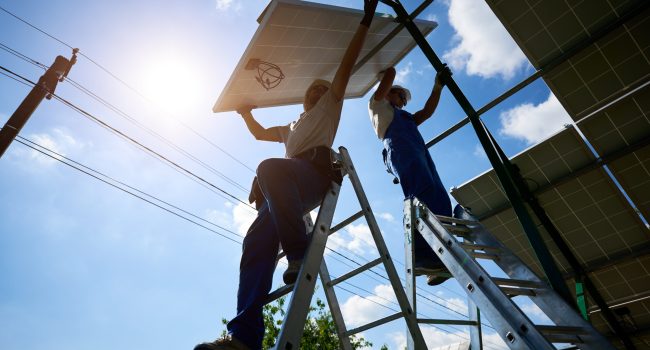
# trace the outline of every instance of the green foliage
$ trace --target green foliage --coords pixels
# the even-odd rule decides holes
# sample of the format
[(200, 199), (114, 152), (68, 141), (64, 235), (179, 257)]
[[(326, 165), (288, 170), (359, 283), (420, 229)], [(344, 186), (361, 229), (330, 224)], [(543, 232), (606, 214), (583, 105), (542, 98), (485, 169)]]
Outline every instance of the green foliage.
[[(306, 324), (300, 346), (301, 349), (307, 349), (332, 350), (340, 348), (335, 324), (331, 314), (323, 301), (317, 298), (315, 306), (310, 306)], [(286, 313), (285, 308), (285, 296), (275, 301), (274, 303), (265, 305), (263, 309), (263, 317), (265, 328), (265, 333), (262, 346), (265, 350), (273, 347), (281, 329), (283, 320)], [(372, 346), (372, 343), (361, 337), (352, 336), (350, 339), (353, 349), (359, 349)], [(383, 345), (380, 350), (388, 350), (387, 346)], [(223, 325), (227, 324), (227, 319), (222, 319)], [(226, 336), (226, 330), (223, 330), (222, 336)]]
[[(315, 306), (310, 306), (309, 312), (300, 345), (300, 349), (339, 349), (340, 347), (335, 325), (331, 314), (323, 301), (317, 298)], [(274, 345), (280, 330), (285, 313), (284, 307), (285, 303), (284, 297), (277, 300), (275, 303), (264, 306), (264, 311), (265, 335), (263, 343), (263, 349), (269, 349)], [(353, 349), (372, 346), (372, 343), (361, 337), (354, 336), (350, 338)]]

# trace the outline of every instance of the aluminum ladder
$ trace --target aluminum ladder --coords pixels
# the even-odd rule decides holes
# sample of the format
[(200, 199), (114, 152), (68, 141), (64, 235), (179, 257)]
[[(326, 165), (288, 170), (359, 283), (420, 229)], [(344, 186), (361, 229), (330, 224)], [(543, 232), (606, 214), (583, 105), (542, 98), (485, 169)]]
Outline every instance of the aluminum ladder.
[[(490, 322), (500, 336), (511, 349), (556, 350), (552, 343), (571, 343), (582, 349), (615, 349), (608, 340), (597, 331), (592, 325), (582, 318), (574, 308), (568, 304), (543, 280), (460, 206), (454, 208), (454, 218), (435, 215), (416, 199), (408, 199), (405, 208), (405, 220), (416, 227), (475, 304)], [(535, 325), (511, 299), (520, 295), (530, 298), (555, 325)], [(505, 272), (508, 278), (499, 278), (491, 277), (476, 259), (490, 259)]]
[[(347, 175), (351, 183), (361, 207), (359, 212), (333, 227), (331, 225), (341, 186), (335, 182), (332, 183), (321, 204), (316, 221), (311, 231), (311, 241), (306, 253), (304, 261), (295, 283), (283, 286), (270, 293), (266, 301), (268, 303), (292, 292), (285, 317), (274, 349), (291, 350), (300, 348), (300, 343), (318, 275), (320, 276), (327, 302), (335, 324), (341, 349), (351, 350), (352, 346), (349, 337), (363, 331), (400, 318), (405, 319), (409, 336), (413, 338), (417, 349), (426, 349), (426, 345), (418, 325), (416, 316), (411, 307), (392, 260), (348, 152), (344, 147), (340, 147), (335, 164), (341, 171), (343, 176)], [(345, 325), (334, 288), (335, 285), (374, 267), (383, 264), (400, 308), (399, 312), (354, 329), (348, 330)], [(379, 254), (378, 258), (333, 280), (331, 279), (323, 256), (328, 236), (361, 217), (365, 217)]]

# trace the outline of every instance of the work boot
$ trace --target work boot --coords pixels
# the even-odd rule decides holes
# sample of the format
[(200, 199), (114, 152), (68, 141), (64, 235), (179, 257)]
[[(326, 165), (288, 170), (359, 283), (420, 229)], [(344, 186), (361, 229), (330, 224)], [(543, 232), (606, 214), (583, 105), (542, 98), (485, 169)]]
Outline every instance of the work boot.
[(288, 261), (288, 266), (287, 270), (283, 273), (283, 279), (284, 283), (288, 285), (291, 284), (295, 283), (296, 280), (301, 267), (303, 262), (302, 258), (301, 260), (298, 260)]
[(226, 335), (225, 337), (218, 339), (213, 342), (206, 343), (202, 343), (196, 346), (193, 350), (251, 350), (247, 346), (237, 339), (230, 335)]
[(444, 282), (448, 279), (452, 277), (450, 273), (445, 269), (445, 270), (440, 272), (437, 274), (427, 275), (427, 285), (431, 286), (435, 286), (440, 284)]
[(441, 261), (425, 260), (420, 260), (416, 259), (414, 263), (414, 272), (416, 276), (423, 275), (427, 275), (427, 285), (432, 286), (439, 285), (451, 277), (450, 273), (443, 263)]

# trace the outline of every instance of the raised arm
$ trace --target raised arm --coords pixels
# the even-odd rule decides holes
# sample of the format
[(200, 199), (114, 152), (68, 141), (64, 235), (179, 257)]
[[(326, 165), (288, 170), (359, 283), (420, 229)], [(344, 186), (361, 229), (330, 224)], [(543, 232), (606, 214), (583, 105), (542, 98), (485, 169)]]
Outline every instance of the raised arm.
[(396, 71), (394, 67), (390, 67), (384, 71), (379, 85), (377, 89), (374, 94), (374, 100), (379, 101), (385, 98), (390, 91), (394, 81), (396, 75)]
[(245, 122), (247, 127), (253, 136), (258, 140), (265, 141), (282, 142), (280, 127), (276, 127), (266, 128), (262, 127), (254, 118), (251, 111), (255, 106), (246, 105), (248, 106), (242, 106), (235, 111), (242, 116), (242, 118)]
[(445, 82), (447, 77), (451, 75), (451, 73), (447, 67), (436, 74), (435, 83), (431, 93), (428, 99), (425, 104), (424, 108), (414, 114), (414, 120), (418, 126), (432, 116), (438, 105), (441, 93)]
[(358, 27), (352, 39), (349, 44), (333, 80), (331, 88), (334, 96), (339, 100), (343, 99), (349, 79), (360, 52), (377, 7), (378, 0), (364, 0), (364, 17)]

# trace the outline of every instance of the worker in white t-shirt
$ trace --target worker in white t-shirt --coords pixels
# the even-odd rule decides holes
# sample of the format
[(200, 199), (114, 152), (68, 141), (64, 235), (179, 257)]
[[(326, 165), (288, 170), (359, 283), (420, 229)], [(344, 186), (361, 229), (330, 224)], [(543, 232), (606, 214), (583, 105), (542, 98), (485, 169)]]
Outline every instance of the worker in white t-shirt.
[[(368, 107), (371, 121), (377, 135), (384, 145), (383, 156), (388, 172), (395, 176), (395, 182), (400, 182), (405, 198), (416, 198), (423, 202), (432, 212), (438, 215), (451, 216), (451, 201), (440, 179), (433, 161), (422, 137), (418, 130), (418, 126), (432, 116), (438, 104), (445, 77), (451, 74), (447, 68), (436, 75), (435, 84), (424, 108), (412, 114), (403, 109), (411, 98), (410, 90), (398, 85), (392, 85), (396, 75), (394, 67), (386, 69), (376, 91), (370, 99)], [(449, 272), (418, 231), (413, 240), (415, 260), (414, 272), (418, 275), (428, 275), (428, 285), (437, 285), (449, 278)]]
[(257, 168), (257, 193), (258, 215), (246, 234), (243, 244), (237, 300), (237, 316), (227, 323), (228, 335), (213, 342), (197, 345), (194, 350), (261, 349), (264, 334), (263, 305), (271, 288), (278, 250), (280, 243), (290, 265), (283, 275), (284, 282), (288, 284), (295, 282), (309, 242), (302, 216), (320, 204), (332, 180), (340, 182), (340, 174), (332, 170), (331, 148), (339, 123), (345, 91), (354, 65), (358, 57), (376, 9), (378, 0), (364, 0), (364, 16), (348, 46), (332, 82), (318, 79), (311, 84), (304, 96), (304, 111), (297, 120), (287, 125), (267, 128), (262, 127), (251, 115), (252, 106), (243, 106), (237, 110), (244, 120), (249, 130), (258, 140), (281, 142), (285, 144), (286, 150), (285, 158), (273, 158), (262, 161)]

